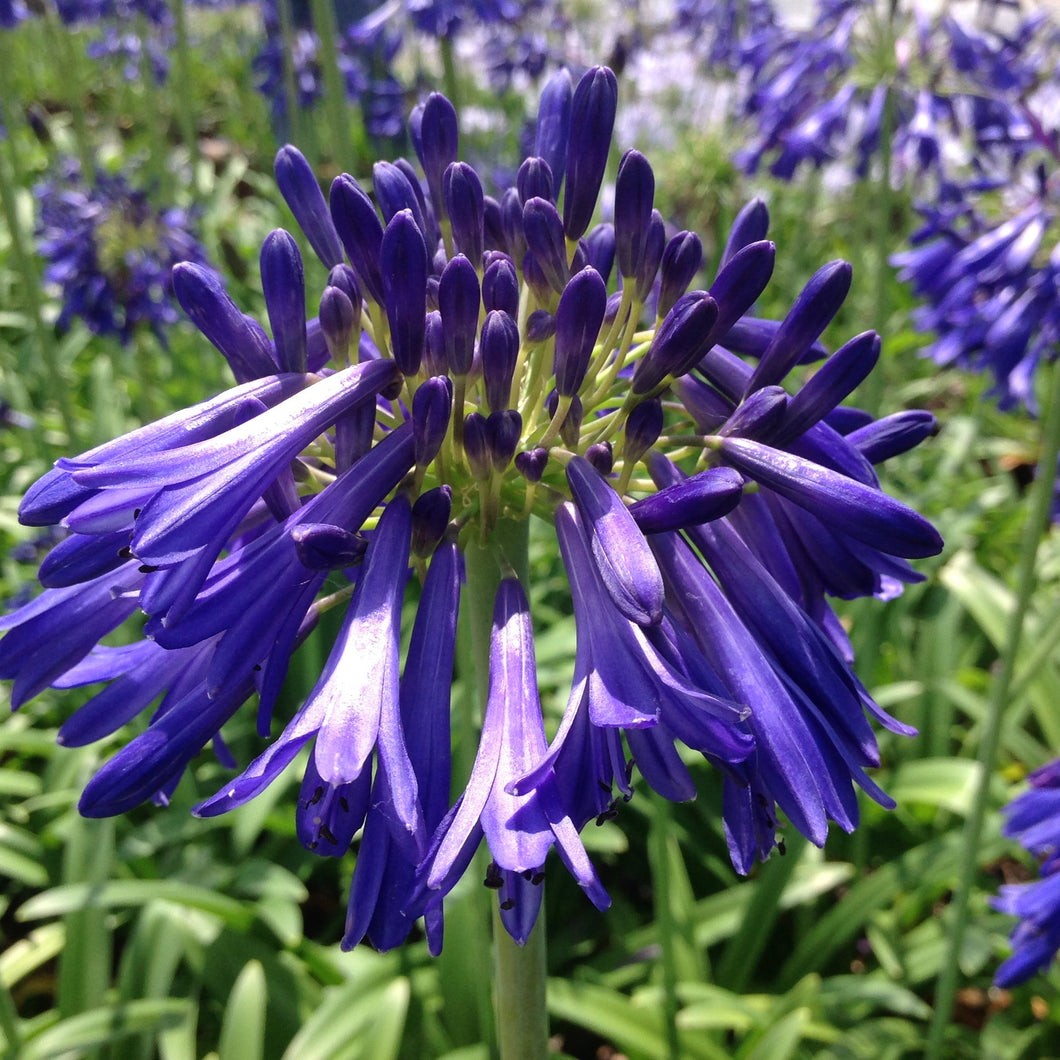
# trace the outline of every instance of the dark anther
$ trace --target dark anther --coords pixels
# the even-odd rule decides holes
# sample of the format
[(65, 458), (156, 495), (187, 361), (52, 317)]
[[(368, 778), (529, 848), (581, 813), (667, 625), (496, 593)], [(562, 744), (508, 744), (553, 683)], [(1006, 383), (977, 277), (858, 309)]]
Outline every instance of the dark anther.
[(534, 875), (534, 871), (530, 869), (524, 870), (521, 874), (524, 879), (528, 882), (532, 881)]
[(601, 790), (610, 795), (611, 790), (611, 786), (609, 783), (605, 783), (602, 779), (598, 779), (598, 785)]
[(599, 826), (606, 822), (617, 818), (618, 814), (617, 810), (612, 806), (598, 815), (596, 818), (596, 825)]
[(320, 802), (324, 795), (324, 787), (322, 786), (317, 786), (311, 798), (307, 803), (307, 807), (315, 805)]
[(317, 841), (311, 841), (308, 845), (308, 850), (312, 851), (316, 850), (319, 845)]
[(345, 796), (339, 796), (339, 803), (341, 808), (344, 812), (349, 813), (350, 811), (350, 806), (348, 800)]
[(337, 839), (327, 826), (322, 824), (320, 828), (320, 834), (322, 838), (330, 844), (337, 845)]
[(635, 761), (631, 760), (627, 761), (625, 767), (625, 780), (627, 784), (631, 783)]
[(756, 798), (760, 805), (765, 806), (769, 806), (769, 801), (764, 794), (759, 792), (760, 793), (756, 793)]
[(513, 909), (515, 905), (515, 901), (512, 899), (508, 899), (500, 904), (500, 910), (507, 911)]
[(134, 554), (130, 546), (125, 546), (118, 550), (118, 556), (123, 559), (129, 559), (134, 558)]
[(537, 886), (541, 885), (545, 878), (545, 873), (539, 869), (531, 878), (530, 881), (532, 885)]
[(262, 668), (260, 663), (254, 665), (253, 670), (255, 672), (260, 672)]
[(783, 839), (777, 841), (777, 847), (778, 851), (781, 856), (786, 856), (786, 847), (785, 843)]
[(152, 573), (160, 569), (158, 566), (154, 566), (145, 564), (139, 566), (138, 569), (139, 573), (146, 574)]
[(133, 512), (133, 518), (135, 519), (139, 517), (142, 511), (142, 508), (136, 508)]
[(496, 890), (500, 889), (505, 884), (499, 868), (495, 862), (491, 862), (488, 866), (486, 872), (486, 876), (484, 880), (484, 885), (488, 888)]

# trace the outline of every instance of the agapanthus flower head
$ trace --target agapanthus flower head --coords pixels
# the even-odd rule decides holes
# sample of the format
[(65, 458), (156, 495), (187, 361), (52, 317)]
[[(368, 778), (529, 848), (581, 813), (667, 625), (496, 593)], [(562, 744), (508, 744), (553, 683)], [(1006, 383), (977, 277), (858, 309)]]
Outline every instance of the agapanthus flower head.
[[(195, 810), (213, 816), (255, 798), (306, 748), (310, 754), (297, 807), (298, 836), (316, 854), (340, 857), (361, 834), (344, 944), (398, 945), (422, 914), (431, 950), (441, 947), (443, 901), (485, 838), (503, 923), (520, 943), (534, 926), (552, 848), (598, 908), (610, 901), (578, 835), (589, 821), (611, 819), (642, 781), (669, 800), (696, 797), (695, 759), (712, 764), (724, 777), (723, 819), (734, 865), (742, 873), (775, 848), (782, 819), (820, 845), (832, 821), (849, 830), (857, 824), (856, 786), (889, 805), (866, 771), (880, 761), (870, 717), (901, 733), (852, 673), (850, 645), (828, 598), (889, 597), (919, 577), (906, 560), (936, 554), (942, 541), (929, 523), (881, 489), (873, 464), (915, 446), (932, 428), (930, 414), (906, 411), (881, 420), (838, 407), (876, 363), (881, 343), (872, 331), (844, 343), (801, 388), (789, 385), (795, 365), (827, 355), (818, 339), (846, 296), (851, 269), (840, 261), (822, 267), (780, 322), (747, 317), (774, 268), (765, 204), (755, 201), (738, 216), (716, 274), (691, 291), (703, 248), (683, 232), (670, 255), (647, 160), (627, 154), (620, 176), (619, 277), (604, 276), (591, 264), (611, 257), (589, 246), (615, 115), (615, 75), (600, 67), (542, 97), (543, 127), (523, 187), (558, 196), (504, 194), (505, 224), (494, 224), (477, 173), (460, 158), (456, 111), (432, 95), (412, 125), (426, 179), (403, 163), (376, 166), (376, 201), (347, 173), (335, 178), (328, 206), (294, 147), (279, 152), (280, 183), (324, 268), (303, 264), (290, 234), (270, 234), (260, 257), (270, 332), (243, 314), (209, 271), (187, 263), (176, 270), (181, 305), (232, 366), (236, 387), (57, 465), (28, 491), (19, 514), (28, 525), (62, 524), (70, 533), (41, 564), (44, 593), (1, 621), (0, 676), (13, 681), (16, 706), (46, 687), (112, 681), (63, 727), (64, 742), (98, 739), (161, 695), (150, 725), (100, 769), (81, 797), (81, 812), (97, 817), (168, 796), (198, 752), (255, 691), (260, 735), (266, 739), (291, 655), (327, 608), (345, 613), (314, 688), (261, 753)], [(511, 545), (531, 518), (552, 526), (569, 582), (577, 634), (569, 704), (550, 744), (538, 692), (529, 587)], [(473, 769), (451, 806), (450, 696), (465, 560), (468, 574), (497, 586), (489, 634), (488, 691)], [(97, 641), (139, 609), (146, 641), (125, 648), (99, 647)], [(402, 661), (400, 619), (412, 577), (422, 582), (410, 646)], [(663, 260), (671, 277), (660, 320), (648, 304)], [(324, 289), (320, 319), (306, 319), (303, 284)]]
[(1003, 885), (993, 903), (996, 908), (1020, 919), (1011, 936), (1014, 953), (1001, 964), (995, 975), (995, 983), (1002, 987), (1011, 987), (1024, 982), (1050, 965), (1060, 947), (1060, 760), (1054, 760), (1029, 774), (1030, 789), (1011, 801), (1004, 811), (1006, 818), (1003, 834), (1018, 841), (1039, 860), (1040, 879), (1031, 883)]
[[(1027, 109), (1044, 113), (1057, 109), (1051, 74), (1056, 64), (1057, 41), (1046, 17), (1023, 20), (1017, 31), (990, 25), (998, 10), (982, 9), (974, 25), (948, 13), (929, 18), (919, 9), (892, 8), (886, 16), (876, 4), (820, 2), (811, 24), (805, 28), (764, 18), (742, 34), (737, 47), (725, 45), (723, 65), (735, 78), (738, 116), (755, 128), (749, 144), (734, 155), (737, 163), (751, 173), (765, 165), (773, 175), (789, 181), (801, 169), (827, 167), (834, 179), (861, 179), (879, 170), (885, 157), (889, 159), (891, 180), (948, 176), (972, 154), (1006, 166), (1021, 158), (1038, 135)], [(697, 35), (695, 17), (682, 23)], [(1037, 108), (1034, 100), (1051, 96), (1049, 103)]]
[(1060, 206), (1060, 164), (1055, 157), (1040, 165), (1021, 182), (1009, 183), (987, 203), (985, 194), (999, 187), (999, 182), (977, 179), (961, 184), (944, 184), (937, 204), (920, 208), (925, 222), (910, 238), (911, 248), (894, 256), (892, 262), (924, 303), (914, 311), (914, 321), (921, 330), (936, 335), (926, 352), (940, 364), (991, 373), (995, 380), (994, 393), (1002, 409), (1020, 406), (1036, 412), (1034, 381), (1039, 361), (1055, 357), (1060, 339), (1060, 228), (1056, 225)]
[(38, 248), (46, 263), (44, 281), (58, 286), (63, 302), (57, 326), (64, 329), (77, 317), (95, 333), (115, 335), (128, 343), (138, 326), (148, 326), (164, 339), (164, 330), (180, 317), (173, 300), (171, 269), (179, 262), (206, 263), (206, 253), (194, 233), (193, 219), (186, 210), (173, 206), (156, 206), (146, 192), (134, 186), (124, 174), (99, 172), (88, 178), (76, 162), (65, 161), (56, 177), (38, 185), (35, 192), (39, 205)]

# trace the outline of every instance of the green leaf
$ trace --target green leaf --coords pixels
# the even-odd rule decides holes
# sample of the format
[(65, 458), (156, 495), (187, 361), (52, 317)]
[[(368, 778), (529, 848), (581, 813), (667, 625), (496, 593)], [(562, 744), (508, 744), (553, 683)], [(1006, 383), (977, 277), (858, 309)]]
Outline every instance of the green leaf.
[(63, 915), (87, 908), (108, 909), (143, 905), (148, 902), (161, 899), (209, 913), (234, 926), (245, 928), (253, 921), (253, 910), (246, 904), (205, 888), (177, 880), (119, 880), (96, 886), (89, 884), (69, 884), (53, 888), (31, 898), (17, 910), (17, 920), (26, 921)]
[(265, 1017), (267, 1000), (265, 972), (260, 962), (253, 960), (245, 965), (233, 986), (224, 1015), (219, 1042), (219, 1060), (262, 1060), (264, 1055), (265, 1033)]
[(919, 803), (964, 815), (969, 813), (982, 770), (979, 763), (965, 759), (935, 757), (904, 762), (889, 778), (883, 776), (876, 778), (901, 807), (908, 803)]
[[(640, 998), (631, 999), (626, 995), (600, 985), (550, 978), (547, 987), (547, 1002), (550, 1015), (592, 1030), (635, 1060), (651, 1060), (668, 1055), (664, 1018), (659, 1004), (648, 1005)], [(682, 1056), (689, 1060), (728, 1060), (729, 1054), (698, 1031), (691, 1034), (681, 1034)], [(657, 1000), (658, 992), (653, 990), (649, 996)]]
[(5, 988), (10, 988), (59, 954), (63, 949), (66, 935), (65, 926), (61, 923), (52, 923), (33, 930), (29, 934), (13, 943), (0, 956), (0, 982)]
[(175, 1027), (188, 1018), (190, 1002), (183, 999), (150, 999), (90, 1010), (53, 1023), (36, 1033), (26, 1035), (20, 1060), (44, 1060), (66, 1056), (81, 1056), (87, 1050), (146, 1032), (157, 1033), (167, 1028)]

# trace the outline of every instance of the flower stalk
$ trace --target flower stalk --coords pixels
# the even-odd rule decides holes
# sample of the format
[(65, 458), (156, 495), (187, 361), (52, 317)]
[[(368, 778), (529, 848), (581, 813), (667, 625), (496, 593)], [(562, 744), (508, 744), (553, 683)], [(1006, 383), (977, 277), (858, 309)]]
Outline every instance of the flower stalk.
[(1060, 360), (1054, 360), (1049, 369), (1051, 373), (1037, 477), (1031, 491), (1016, 572), (1015, 602), (1008, 620), (1004, 645), (992, 683), (978, 756), (981, 767), (971, 809), (964, 828), (960, 869), (952, 907), (948, 950), (939, 976), (929, 1037), (926, 1049), (927, 1060), (938, 1060), (945, 1054), (945, 1035), (950, 1022), (958, 975), (961, 947), (969, 916), (969, 905), (978, 866), (979, 847), (999, 745), (1003, 712), (1008, 703), (1028, 611), (1035, 587), (1038, 550), (1049, 518), (1054, 488), (1053, 470), (1060, 452)]

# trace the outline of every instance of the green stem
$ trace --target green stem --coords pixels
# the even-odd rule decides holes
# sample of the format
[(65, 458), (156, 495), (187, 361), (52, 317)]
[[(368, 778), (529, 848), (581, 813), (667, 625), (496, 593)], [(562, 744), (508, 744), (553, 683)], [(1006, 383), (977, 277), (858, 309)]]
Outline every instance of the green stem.
[(1035, 585), (1038, 548), (1049, 517), (1052, 502), (1060, 440), (1060, 363), (1059, 359), (1050, 366), (1051, 377), (1037, 478), (1031, 492), (1017, 566), (1015, 603), (1009, 616), (1002, 654), (994, 675), (978, 756), (981, 767), (972, 808), (965, 825), (959, 878), (953, 901), (951, 930), (947, 955), (939, 976), (933, 1016), (926, 1053), (927, 1060), (940, 1060), (943, 1054), (945, 1032), (951, 1018), (959, 967), (959, 959), (970, 899), (978, 866), (978, 851), (1000, 737), (1003, 708), (1008, 701), (1026, 618)]
[[(7, 52), (7, 34), (0, 33), (0, 119), (9, 131), (0, 151), (0, 203), (8, 228), (34, 338), (44, 373), (43, 387), (47, 396), (57, 405), (70, 446), (76, 448), (78, 433), (74, 407), (54, 345), (47, 334), (43, 320), (40, 296), (40, 272), (32, 258), (14, 190), (28, 186), (16, 146), (12, 140), (14, 133), (13, 115), (8, 105), (10, 85), (8, 81), (9, 59)], [(37, 432), (30, 432), (35, 444), (43, 451), (43, 444), (37, 437)]]
[(193, 194), (197, 200), (202, 194), (201, 179), (199, 171), (199, 145), (197, 116), (192, 88), (191, 59), (187, 27), (187, 14), (185, 0), (172, 0), (176, 32), (176, 74), (180, 97), (177, 101), (177, 115), (185, 148), (188, 152)]
[(350, 139), (350, 133), (344, 79), (338, 64), (338, 29), (332, 0), (311, 0), (311, 10), (314, 26), (320, 42), (322, 71), (325, 89), (324, 102), (331, 144), (327, 154), (333, 163), (339, 164), (347, 151)]
[(662, 797), (653, 797), (653, 814), (649, 840), (649, 859), (652, 877), (654, 911), (659, 934), (663, 988), (663, 1015), (667, 1045), (666, 1060), (681, 1060), (681, 1046), (677, 1028), (678, 1003), (677, 990), (678, 975), (675, 948), (676, 925), (671, 904), (671, 894), (668, 838), (673, 825), (671, 804)]
[[(886, 334), (889, 311), (889, 286), (891, 282), (890, 251), (894, 236), (891, 225), (893, 194), (891, 186), (891, 139), (893, 124), (893, 93), (888, 89), (881, 118), (879, 164), (880, 172), (876, 187), (872, 189), (876, 204), (875, 223), (874, 302), (871, 323), (882, 334)], [(862, 403), (867, 410), (875, 414), (881, 406), (885, 382), (881, 363), (863, 384)]]
[[(542, 917), (524, 946), (518, 946), (504, 930), (495, 901), (493, 911), (496, 1026), (500, 1060), (545, 1060), (548, 1055), (548, 1022), (546, 1002), (546, 937)], [(524, 586), (528, 584), (528, 521), (500, 519), (484, 545), (471, 541), (465, 551), (466, 569), (465, 604), (470, 630), (471, 655), (480, 706), (484, 711), (489, 685), (489, 650), (495, 597), (505, 569), (512, 567)]]

